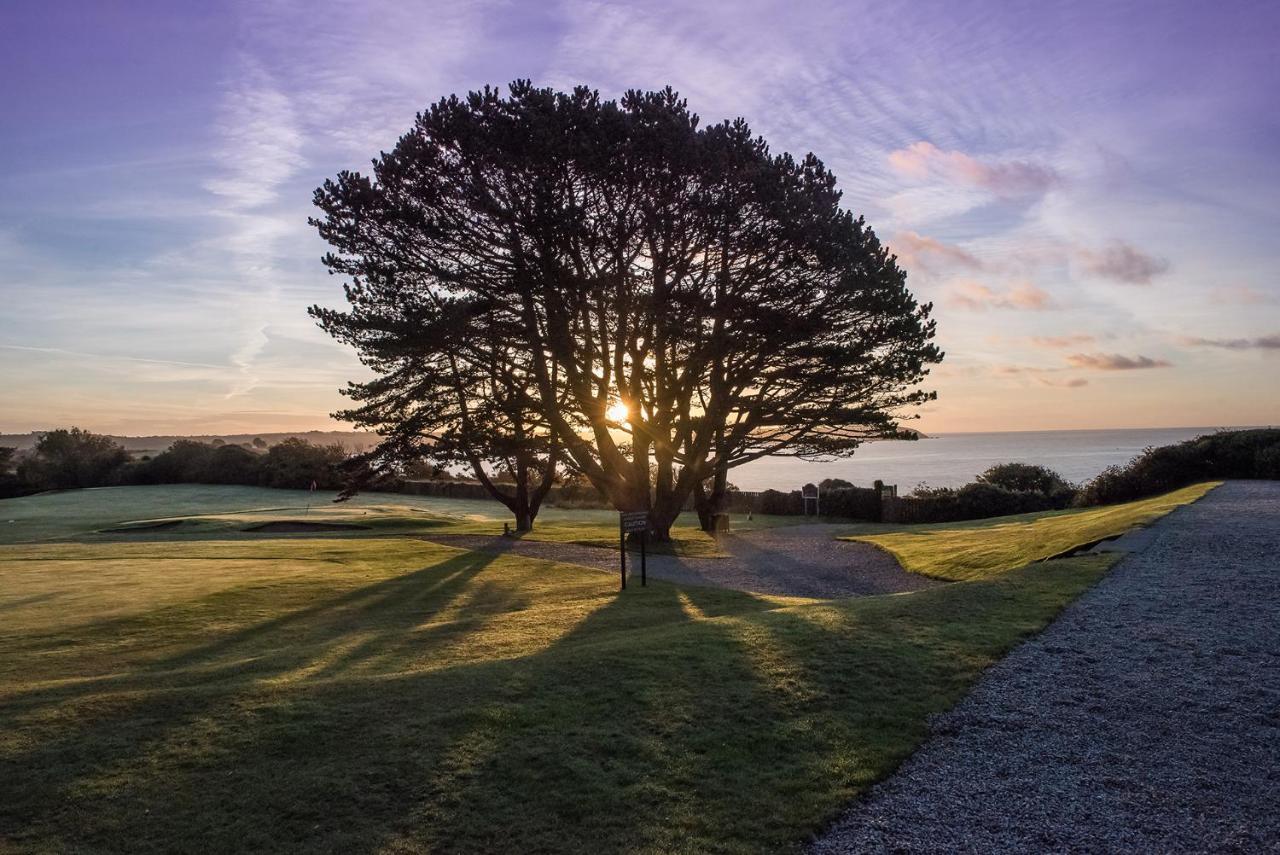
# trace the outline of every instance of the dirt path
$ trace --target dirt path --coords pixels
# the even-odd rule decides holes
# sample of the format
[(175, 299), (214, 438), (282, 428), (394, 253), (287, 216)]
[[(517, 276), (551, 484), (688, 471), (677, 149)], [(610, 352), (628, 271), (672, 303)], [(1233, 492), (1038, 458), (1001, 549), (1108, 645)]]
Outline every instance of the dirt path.
[(995, 666), (961, 704), (932, 723), (933, 737), (890, 779), (874, 789), (812, 846), (812, 853), (881, 852), (1280, 852), (1280, 548), (1280, 482), (1231, 482), (1155, 524), (1147, 549), (1131, 555), (1041, 634)]
[[(763, 593), (815, 597), (843, 597), (920, 590), (940, 583), (903, 570), (891, 555), (869, 544), (835, 541), (835, 527), (827, 525), (797, 525), (725, 535), (722, 543), (730, 558), (683, 558), (666, 555), (649, 555), (647, 572), (653, 577), (683, 584), (706, 585)], [(423, 539), (482, 551), (510, 553), (589, 566), (617, 573), (619, 560), (617, 550), (570, 544), (510, 539), (497, 536), (469, 535), (439, 535)], [(634, 579), (638, 580), (639, 556), (632, 553), (627, 560)]]

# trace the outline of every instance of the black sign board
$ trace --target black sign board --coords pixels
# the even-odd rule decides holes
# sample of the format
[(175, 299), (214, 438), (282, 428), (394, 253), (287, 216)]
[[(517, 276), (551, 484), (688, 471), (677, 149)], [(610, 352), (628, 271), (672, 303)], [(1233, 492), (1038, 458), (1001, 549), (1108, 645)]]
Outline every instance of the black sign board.
[(626, 538), (629, 533), (639, 533), (641, 553), (641, 574), (642, 586), (647, 586), (647, 565), (646, 546), (648, 526), (648, 513), (644, 511), (624, 511), (619, 514), (620, 530), (620, 543), (621, 589), (626, 590)]
[(626, 533), (639, 532), (645, 532), (648, 528), (648, 513), (644, 511), (626, 512), (620, 512), (620, 524), (622, 532)]

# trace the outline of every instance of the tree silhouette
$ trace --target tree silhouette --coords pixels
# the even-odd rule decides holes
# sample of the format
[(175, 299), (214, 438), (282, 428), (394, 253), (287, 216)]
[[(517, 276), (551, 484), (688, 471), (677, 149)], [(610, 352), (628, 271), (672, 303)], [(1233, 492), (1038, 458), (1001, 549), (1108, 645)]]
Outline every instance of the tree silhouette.
[[(312, 221), (335, 250), (324, 258), (331, 272), (349, 277), (350, 313), (312, 309), (328, 331), (355, 344), (379, 377), (349, 390), (356, 399), (380, 401), (376, 423), (390, 440), (483, 449), (495, 439), (432, 396), (445, 382), (418, 383), (398, 367), (433, 354), (469, 352), (478, 366), (494, 348), (527, 385), (527, 428), (620, 508), (648, 510), (653, 534), (661, 539), (695, 490), (705, 511), (721, 501), (730, 468), (767, 455), (846, 455), (868, 438), (897, 435), (897, 419), (933, 394), (915, 388), (942, 354), (932, 343), (934, 323), (905, 287), (905, 275), (862, 220), (841, 209), (835, 178), (815, 156), (774, 155), (741, 119), (704, 128), (674, 91), (631, 92), (615, 103), (584, 87), (562, 94), (517, 80), (505, 98), (496, 88), (444, 99), (425, 111), (392, 151), (375, 159), (372, 177), (344, 172), (315, 193), (323, 216)], [(377, 314), (376, 344), (350, 336), (350, 317)], [(492, 422), (505, 435), (514, 436), (513, 425)], [(455, 321), (460, 317), (484, 319), (477, 327)]]

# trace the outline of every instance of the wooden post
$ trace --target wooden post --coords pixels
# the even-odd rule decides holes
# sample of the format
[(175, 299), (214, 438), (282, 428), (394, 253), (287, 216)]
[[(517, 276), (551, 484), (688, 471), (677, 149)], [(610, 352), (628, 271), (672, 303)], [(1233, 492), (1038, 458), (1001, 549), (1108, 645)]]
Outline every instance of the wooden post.
[(626, 547), (625, 543), (626, 537), (626, 533), (624, 525), (620, 522), (620, 590), (626, 590)]
[(647, 586), (646, 549), (647, 543), (647, 531), (641, 533), (641, 569), (642, 587)]

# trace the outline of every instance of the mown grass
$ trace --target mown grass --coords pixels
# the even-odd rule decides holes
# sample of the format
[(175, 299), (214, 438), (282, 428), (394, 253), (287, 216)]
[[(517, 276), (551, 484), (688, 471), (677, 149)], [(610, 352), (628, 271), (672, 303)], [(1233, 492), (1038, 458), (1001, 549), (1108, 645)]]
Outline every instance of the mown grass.
[(1091, 542), (1119, 535), (1134, 527), (1146, 525), (1174, 509), (1198, 499), (1221, 482), (1209, 482), (1187, 487), (1164, 495), (1117, 505), (1001, 517), (992, 519), (928, 525), (864, 527), (864, 532), (842, 538), (873, 543), (892, 553), (907, 570), (954, 582), (985, 578), (1050, 557)]
[(658, 584), (618, 594), (610, 575), (572, 566), (467, 552), (401, 538), (276, 539), (28, 544), (0, 549), (0, 849), (114, 851), (383, 851), (751, 852), (793, 849), (837, 814), (848, 799), (891, 771), (924, 738), (926, 717), (952, 705), (983, 670), (1105, 573), (1110, 557), (1055, 561), (981, 581), (907, 594), (827, 603)]
[[(165, 485), (86, 489), (54, 492), (18, 499), (0, 500), (0, 544), (92, 537), (99, 540), (136, 538), (186, 540), (215, 537), (262, 537), (242, 531), (255, 523), (285, 520), (365, 526), (377, 533), (499, 534), (512, 518), (498, 502), (370, 493), (335, 505), (334, 494), (235, 486), (201, 485)], [(612, 547), (618, 544), (618, 516), (613, 510), (543, 508), (529, 539)], [(668, 544), (650, 544), (651, 550), (693, 557), (718, 557), (723, 555), (715, 540), (698, 529), (695, 515), (683, 514), (673, 528), (673, 541)], [(757, 515), (751, 520), (735, 515), (733, 526), (738, 531), (804, 522), (806, 518)], [(133, 534), (100, 534), (103, 530), (180, 519), (177, 528)]]

